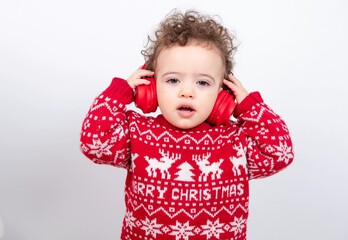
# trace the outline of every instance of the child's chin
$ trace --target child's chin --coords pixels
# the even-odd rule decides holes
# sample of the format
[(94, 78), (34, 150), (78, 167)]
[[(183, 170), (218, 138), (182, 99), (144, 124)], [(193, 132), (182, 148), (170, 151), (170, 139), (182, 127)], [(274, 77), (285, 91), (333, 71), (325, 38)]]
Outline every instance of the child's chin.
[(201, 123), (186, 122), (183, 122), (179, 123), (173, 124), (175, 127), (183, 130), (188, 130), (196, 127), (200, 125)]

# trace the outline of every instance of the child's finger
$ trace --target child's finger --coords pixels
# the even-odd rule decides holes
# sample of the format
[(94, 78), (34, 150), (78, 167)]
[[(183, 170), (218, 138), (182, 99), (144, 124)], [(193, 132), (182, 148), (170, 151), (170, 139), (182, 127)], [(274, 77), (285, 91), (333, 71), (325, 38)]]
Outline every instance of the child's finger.
[(236, 86), (235, 83), (234, 83), (230, 80), (224, 79), (223, 82), (225, 85), (233, 91), (234, 90)]
[(150, 84), (151, 82), (148, 80), (144, 78), (140, 78), (136, 79), (128, 79), (127, 81), (131, 88), (135, 89), (137, 86), (145, 84), (146, 85)]
[(237, 85), (243, 85), (241, 83), (234, 75), (230, 74), (229, 76), (229, 80), (233, 83)]
[(224, 79), (224, 84), (228, 86), (231, 90), (236, 98), (237, 102), (238, 103), (242, 102), (244, 99), (248, 94), (247, 90), (243, 87), (241, 83), (238, 79), (231, 75), (230, 74), (229, 79), (230, 80)]
[(129, 78), (138, 78), (153, 77), (154, 73), (153, 71), (144, 69), (138, 69), (134, 72), (133, 72)]
[(140, 69), (135, 72), (135, 76), (136, 78), (140, 78), (153, 77), (154, 73), (154, 72), (150, 70)]
[(139, 79), (139, 80), (135, 82), (135, 86), (142, 85), (143, 84), (147, 85), (151, 83), (149, 80), (145, 79)]

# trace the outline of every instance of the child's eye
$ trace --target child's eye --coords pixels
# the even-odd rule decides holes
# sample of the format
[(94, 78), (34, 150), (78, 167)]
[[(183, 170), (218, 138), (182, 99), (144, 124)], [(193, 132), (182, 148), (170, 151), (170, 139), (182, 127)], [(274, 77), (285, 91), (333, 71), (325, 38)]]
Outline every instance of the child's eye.
[(197, 82), (198, 85), (203, 86), (210, 86), (210, 83), (204, 80), (201, 80)]
[(165, 82), (173, 84), (175, 84), (179, 82), (179, 80), (175, 78), (171, 78)]

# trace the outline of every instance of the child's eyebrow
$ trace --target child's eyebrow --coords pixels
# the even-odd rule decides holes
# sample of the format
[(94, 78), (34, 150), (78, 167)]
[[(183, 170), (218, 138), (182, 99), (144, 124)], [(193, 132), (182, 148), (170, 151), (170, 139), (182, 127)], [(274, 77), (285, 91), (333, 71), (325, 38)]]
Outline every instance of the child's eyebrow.
[[(202, 73), (196, 73), (198, 74), (194, 74), (198, 77), (206, 77), (210, 79), (215, 82), (214, 76), (213, 78), (210, 74)], [(182, 73), (178, 72), (166, 72), (164, 73), (160, 76), (164, 77), (168, 75), (179, 75), (179, 76), (183, 75)]]
[(166, 77), (164, 76), (171, 75), (181, 75), (180, 72), (166, 72), (161, 75), (161, 76)]
[(201, 76), (210, 78), (211, 80), (215, 82), (214, 76), (213, 78), (212, 76), (208, 74), (201, 73), (197, 75), (200, 76), (201, 78)]

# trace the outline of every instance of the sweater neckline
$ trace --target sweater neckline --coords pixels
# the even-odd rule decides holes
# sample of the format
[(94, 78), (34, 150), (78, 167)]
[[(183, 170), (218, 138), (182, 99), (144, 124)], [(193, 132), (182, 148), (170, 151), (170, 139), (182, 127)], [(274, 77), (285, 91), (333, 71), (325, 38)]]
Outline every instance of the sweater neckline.
[(208, 130), (213, 126), (206, 122), (206, 121), (197, 126), (193, 128), (188, 129), (184, 129), (178, 128), (174, 126), (166, 120), (164, 116), (162, 114), (157, 116), (158, 123), (162, 125), (166, 128), (177, 131), (184, 132), (194, 132), (199, 131)]

